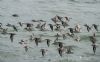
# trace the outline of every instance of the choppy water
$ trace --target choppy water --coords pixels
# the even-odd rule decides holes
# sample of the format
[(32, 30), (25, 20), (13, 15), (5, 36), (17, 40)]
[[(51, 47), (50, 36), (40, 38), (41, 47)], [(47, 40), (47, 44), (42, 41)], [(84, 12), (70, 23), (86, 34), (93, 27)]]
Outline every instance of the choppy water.
[[(0, 0), (0, 23), (1, 21), (4, 25), (5, 24), (9, 22), (13, 24), (18, 24), (16, 23), (20, 21), (23, 22), (31, 22), (32, 19), (36, 19), (37, 20), (42, 19), (48, 22), (48, 23), (52, 23), (51, 22), (50, 18), (54, 17), (55, 15), (66, 16), (67, 16), (72, 19), (71, 20), (69, 23), (72, 28), (76, 23), (83, 25), (86, 23), (90, 25), (94, 23), (100, 25), (100, 1), (98, 0)], [(95, 34), (97, 34), (97, 42), (98, 46), (97, 50), (96, 55), (93, 55), (91, 44), (88, 38), (88, 36), (92, 34), (91, 32), (89, 33), (87, 33), (83, 28), (83, 33), (78, 34), (81, 38), (81, 42), (78, 43), (72, 40), (73, 39), (68, 39), (63, 41), (61, 41), (65, 43), (65, 45), (73, 45), (77, 47), (73, 49), (74, 53), (75, 54), (68, 55), (66, 54), (61, 58), (57, 52), (56, 47), (53, 45), (48, 48), (45, 44), (45, 42), (41, 43), (37, 48), (34, 43), (30, 45), (29, 51), (26, 53), (23, 48), (23, 47), (18, 44), (18, 43), (22, 38), (24, 39), (28, 39), (28, 37), (31, 33), (30, 32), (26, 32), (20, 29), (19, 27), (20, 31), (16, 33), (19, 34), (15, 36), (14, 43), (11, 43), (8, 35), (4, 35), (0, 34), (0, 62), (100, 62), (100, 45), (100, 26), (99, 28), (99, 32)], [(46, 38), (55, 39), (51, 36), (56, 33), (49, 32), (45, 32), (33, 31), (33, 33), (38, 34), (44, 34), (44, 33), (49, 36), (49, 35), (52, 37), (47, 37)], [(42, 48), (46, 48), (50, 51), (48, 51), (46, 56), (45, 57), (41, 57), (41, 54), (40, 49)], [(11, 16), (13, 14), (17, 14), (20, 16), (17, 18), (15, 18)]]

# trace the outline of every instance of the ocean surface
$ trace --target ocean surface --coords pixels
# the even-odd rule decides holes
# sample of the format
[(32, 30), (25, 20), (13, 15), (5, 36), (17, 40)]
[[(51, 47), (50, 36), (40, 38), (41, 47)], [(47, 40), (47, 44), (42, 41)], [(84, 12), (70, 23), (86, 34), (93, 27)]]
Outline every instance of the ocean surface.
[[(4, 24), (3, 28), (8, 28), (4, 26), (8, 23), (13, 24), (17, 26), (19, 30), (20, 31), (16, 32), (12, 29), (10, 27), (8, 32), (13, 32), (17, 34), (14, 38), (14, 42), (12, 44), (9, 38), (9, 35), (6, 35), (0, 34), (0, 62), (100, 62), (100, 4), (100, 0), (0, 0), (0, 22)], [(60, 57), (57, 50), (57, 46), (56, 46), (52, 44), (55, 38), (56, 37), (52, 37), (58, 32), (46, 31), (39, 31), (34, 29), (32, 32), (29, 32), (22, 29), (23, 27), (22, 28), (18, 26), (18, 21), (19, 22), (27, 23), (27, 22), (35, 24), (30, 20), (41, 20), (41, 19), (45, 21), (49, 24), (49, 23), (53, 23), (50, 19), (57, 15), (58, 15), (64, 17), (66, 16), (70, 18), (70, 22), (67, 24), (71, 25), (68, 27), (73, 27), (77, 24), (80, 24), (82, 28), (81, 33), (77, 33), (78, 36), (80, 36), (81, 40), (80, 42), (77, 42), (73, 40), (73, 39), (69, 37), (65, 40), (62, 40), (62, 36), (59, 41), (64, 42), (64, 45), (67, 46), (74, 46), (73, 50), (71, 50), (75, 53), (71, 54), (63, 54), (63, 57)], [(36, 46), (34, 42), (29, 42), (29, 37), (33, 32), (36, 36), (41, 35), (44, 42), (40, 43), (38, 47)], [(88, 36), (91, 36), (94, 31), (96, 34), (97, 43), (96, 41), (97, 46), (96, 55), (93, 54), (92, 48), (91, 44), (92, 44), (89, 39)], [(87, 32), (85, 27), (82, 25), (87, 24), (91, 25), (94, 24), (95, 24), (99, 25), (99, 31), (97, 32), (94, 30)], [(21, 39), (28, 40), (28, 46), (30, 47), (28, 51), (29, 52), (25, 52), (23, 46), (18, 43)], [(52, 39), (52, 41), (50, 47), (47, 47), (46, 43), (44, 39), (46, 39), (47, 38)], [(42, 57), (41, 54), (40, 49), (43, 48), (44, 48), (48, 50), (46, 53), (45, 57)], [(20, 16), (18, 17), (12, 17), (12, 14), (17, 14)], [(47, 26), (48, 30), (50, 30), (49, 26), (48, 28)]]

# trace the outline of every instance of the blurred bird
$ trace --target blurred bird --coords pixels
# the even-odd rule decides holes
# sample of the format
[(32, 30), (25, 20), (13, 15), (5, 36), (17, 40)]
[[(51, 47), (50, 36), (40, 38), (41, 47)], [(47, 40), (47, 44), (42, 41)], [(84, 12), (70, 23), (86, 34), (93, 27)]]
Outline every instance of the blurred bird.
[(53, 32), (53, 25), (51, 24), (49, 24), (50, 27)]
[(91, 25), (95, 28), (96, 31), (98, 31), (98, 25), (94, 24)]

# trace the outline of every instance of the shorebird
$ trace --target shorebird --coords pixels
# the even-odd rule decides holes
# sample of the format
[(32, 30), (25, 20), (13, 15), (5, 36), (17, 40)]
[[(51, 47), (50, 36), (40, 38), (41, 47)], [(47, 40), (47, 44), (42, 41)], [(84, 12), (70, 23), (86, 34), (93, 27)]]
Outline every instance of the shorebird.
[(91, 28), (89, 25), (85, 24), (84, 26), (86, 27), (88, 32), (92, 29)]
[(47, 40), (47, 45), (49, 48), (50, 44), (50, 41), (52, 40), (48, 39), (44, 39)]
[(51, 24), (49, 24), (50, 27), (53, 32), (53, 25)]
[(9, 33), (10, 35), (10, 39), (12, 43), (14, 38), (15, 33)]
[(94, 24), (91, 25), (95, 28), (96, 31), (98, 31), (98, 25)]
[(42, 56), (45, 56), (46, 52), (47, 51), (49, 50), (43, 49), (39, 50), (42, 52)]

